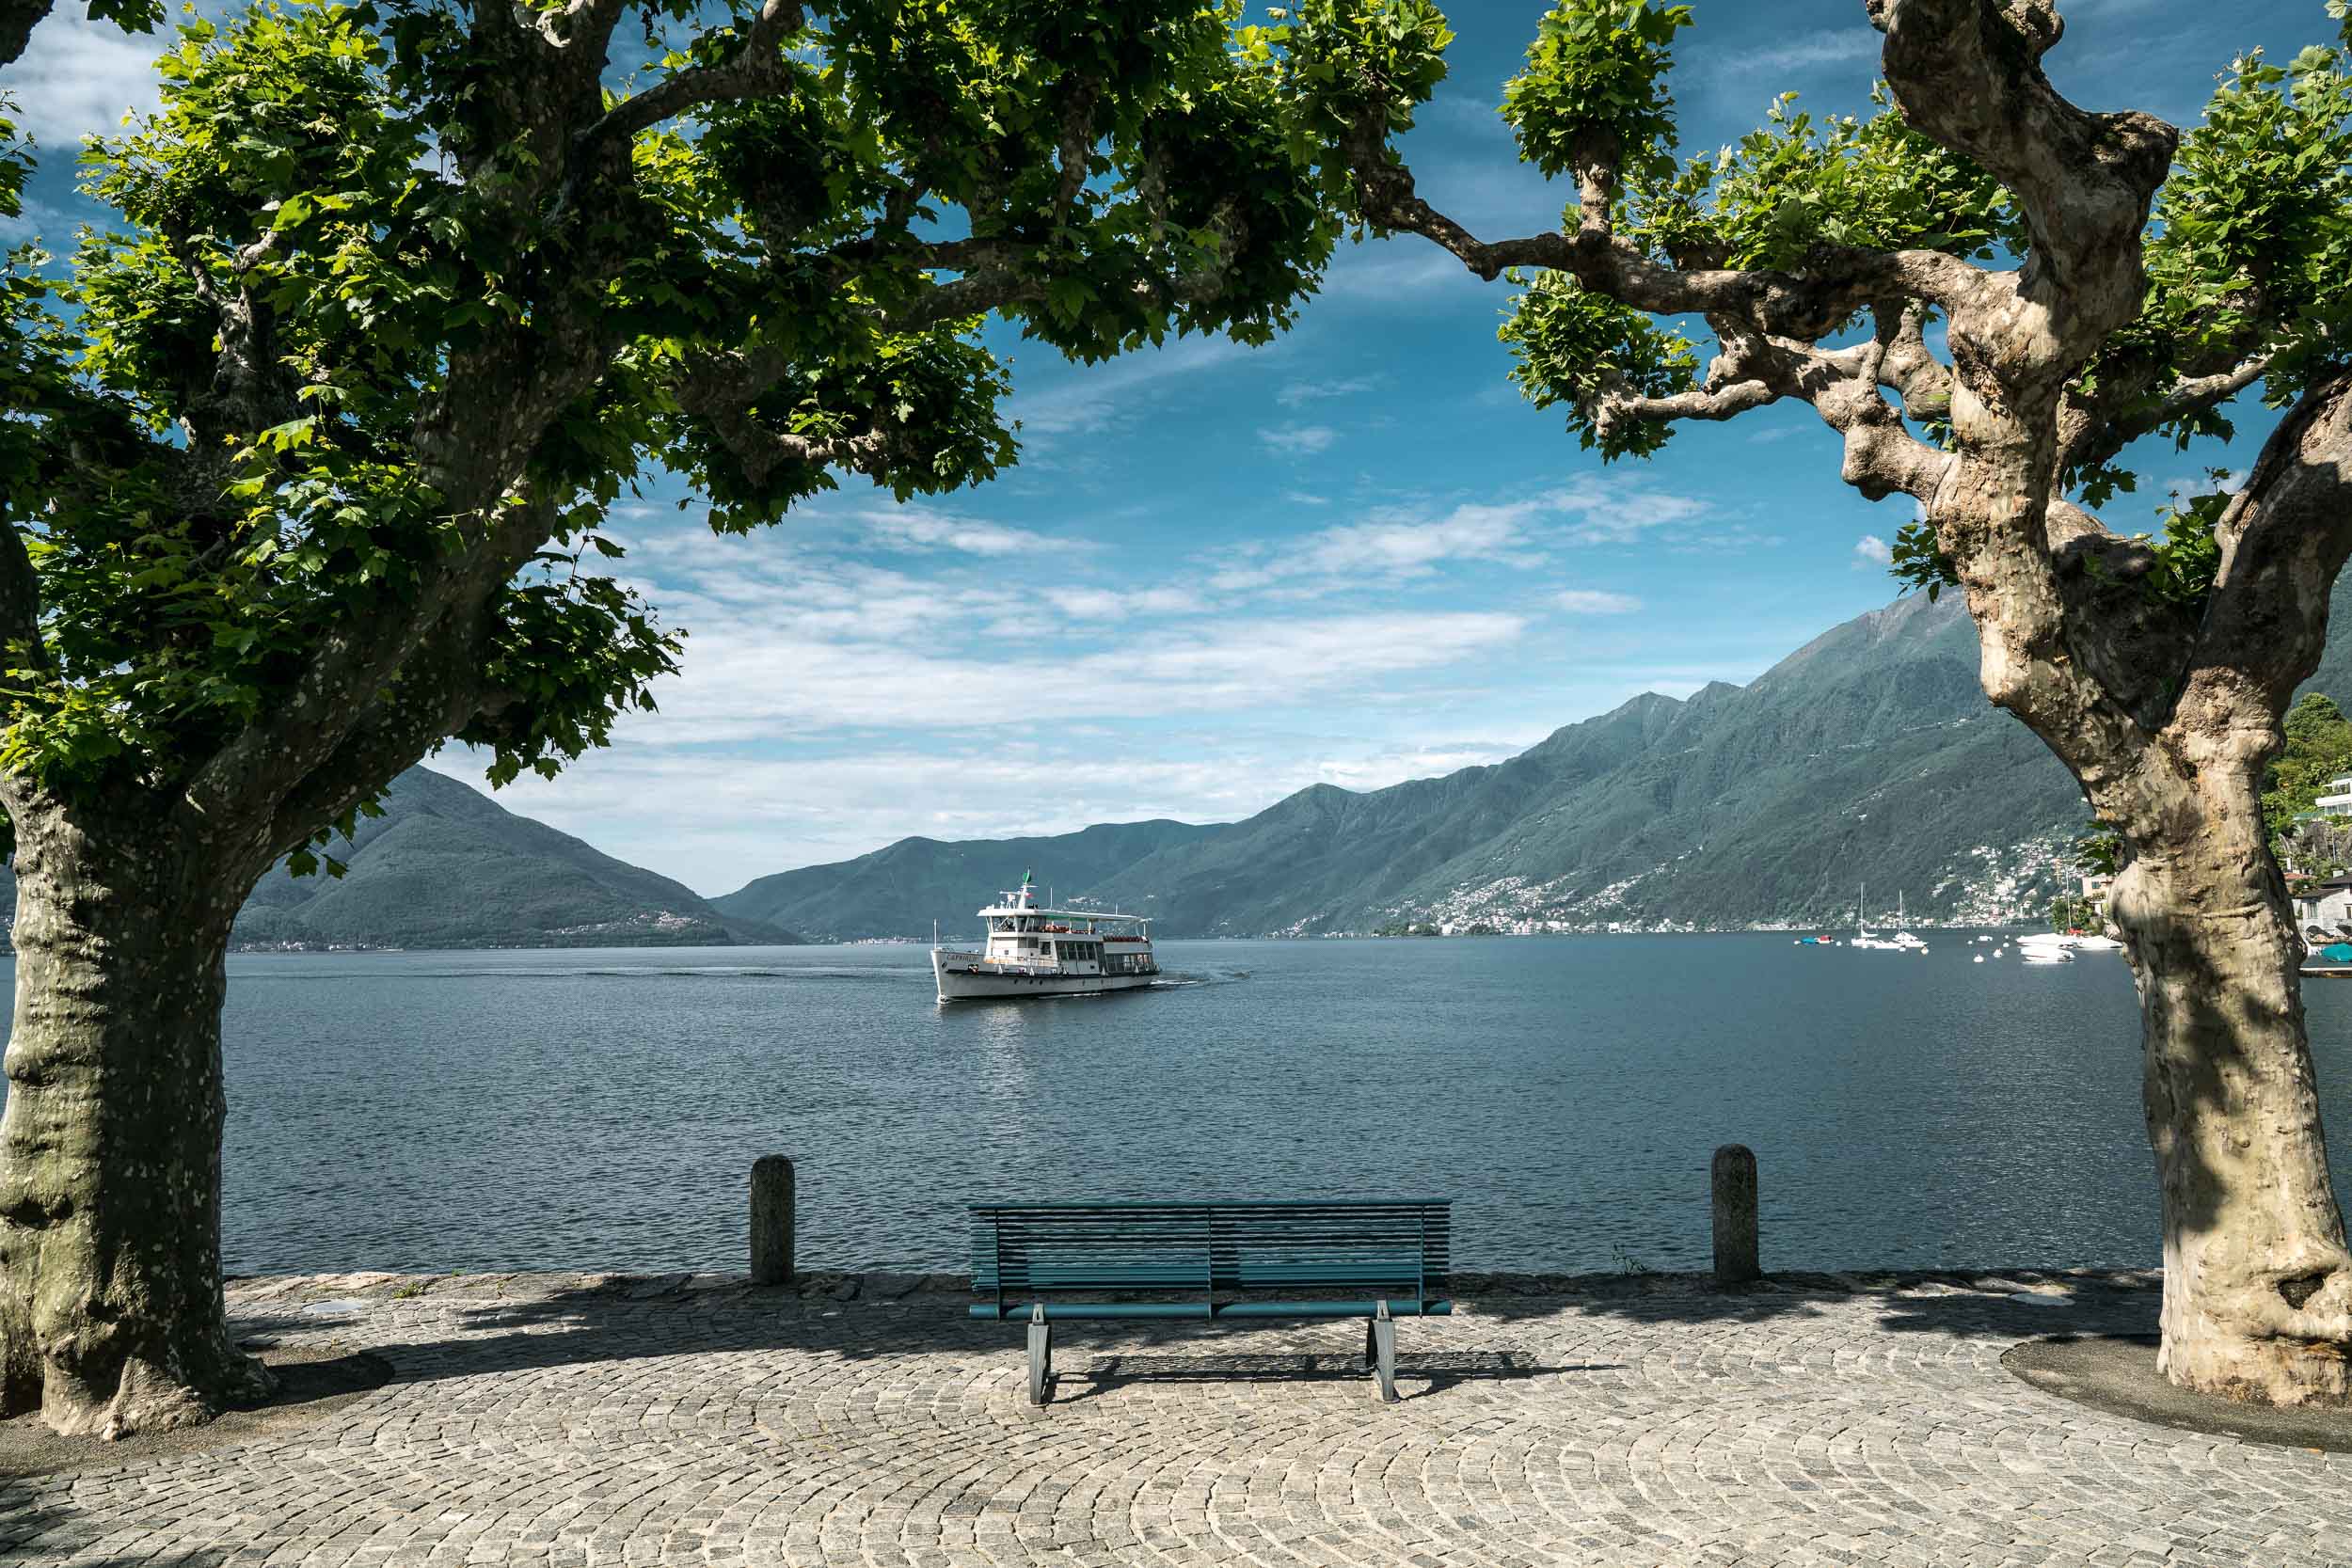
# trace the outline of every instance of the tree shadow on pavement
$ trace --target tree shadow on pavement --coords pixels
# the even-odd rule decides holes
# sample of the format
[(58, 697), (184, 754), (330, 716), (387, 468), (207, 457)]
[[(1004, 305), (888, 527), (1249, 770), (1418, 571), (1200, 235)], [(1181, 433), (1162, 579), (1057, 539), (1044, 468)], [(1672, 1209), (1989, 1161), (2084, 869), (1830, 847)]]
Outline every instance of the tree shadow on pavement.
[[(1022, 1324), (968, 1317), (969, 1295), (929, 1291), (884, 1300), (841, 1299), (855, 1280), (825, 1275), (811, 1295), (787, 1288), (660, 1289), (660, 1281), (589, 1278), (551, 1289), (546, 1276), (521, 1275), (428, 1291), (415, 1307), (389, 1296), (354, 1301), (352, 1317), (325, 1319), (263, 1302), (230, 1310), (239, 1336), (292, 1338), (341, 1333), (392, 1363), (394, 1384), (692, 1354), (787, 1350), (849, 1364), (925, 1355), (1003, 1359), (1009, 1376), (1022, 1364)], [(1618, 1369), (1617, 1361), (1563, 1361), (1527, 1353), (1522, 1331), (1540, 1323), (1613, 1317), (1652, 1326), (1798, 1324), (1863, 1305), (1885, 1332), (2013, 1340), (2063, 1332), (2121, 1333), (2153, 1327), (2160, 1300), (2142, 1271), (1776, 1275), (1749, 1285), (1717, 1287), (1701, 1275), (1458, 1276), (1464, 1326), (1491, 1323), (1511, 1331), (1509, 1345), (1461, 1344), (1417, 1353), (1410, 1340), (1415, 1319), (1401, 1319), (1400, 1370), (1445, 1387), (1467, 1381)], [(1355, 1347), (1333, 1354), (1325, 1325), (1250, 1320), (1253, 1334), (1295, 1329), (1304, 1338), (1298, 1353), (1229, 1352), (1232, 1324), (1150, 1319), (1057, 1323), (1056, 1359), (1066, 1370), (1100, 1363), (1106, 1388), (1156, 1381), (1361, 1376)], [(414, 1322), (381, 1321), (406, 1307)]]
[(1859, 1303), (1873, 1310), (1880, 1329), (1905, 1334), (2023, 1338), (2060, 1331), (2093, 1318), (2105, 1333), (2156, 1323), (2161, 1292), (2150, 1271), (2089, 1269), (2057, 1271), (2021, 1269), (1977, 1272), (1918, 1271), (1865, 1274), (1780, 1273), (1745, 1285), (1717, 1285), (1706, 1275), (1626, 1274), (1568, 1276), (1470, 1276), (1456, 1279), (1457, 1291), (1484, 1317), (1523, 1321), (1555, 1318), (1565, 1310), (1581, 1316), (1617, 1317), (1652, 1324), (1756, 1324), (1817, 1318)]

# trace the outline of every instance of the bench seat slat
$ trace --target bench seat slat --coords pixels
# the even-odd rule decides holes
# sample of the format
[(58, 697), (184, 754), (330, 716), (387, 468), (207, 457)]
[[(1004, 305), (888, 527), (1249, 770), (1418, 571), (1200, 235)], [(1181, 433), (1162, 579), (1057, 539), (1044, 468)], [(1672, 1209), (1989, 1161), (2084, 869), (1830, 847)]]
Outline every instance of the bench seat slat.
[[(1379, 1300), (1280, 1301), (1265, 1300), (1225, 1302), (1138, 1302), (1029, 1301), (1009, 1301), (1001, 1309), (993, 1304), (976, 1304), (969, 1308), (971, 1318), (993, 1321), (1028, 1320), (1037, 1307), (1042, 1306), (1047, 1321), (1138, 1319), (1143, 1320), (1222, 1320), (1232, 1318), (1297, 1319), (1369, 1319), (1376, 1315)], [(1452, 1301), (1386, 1298), (1391, 1318), (1452, 1315), (1454, 1307)]]

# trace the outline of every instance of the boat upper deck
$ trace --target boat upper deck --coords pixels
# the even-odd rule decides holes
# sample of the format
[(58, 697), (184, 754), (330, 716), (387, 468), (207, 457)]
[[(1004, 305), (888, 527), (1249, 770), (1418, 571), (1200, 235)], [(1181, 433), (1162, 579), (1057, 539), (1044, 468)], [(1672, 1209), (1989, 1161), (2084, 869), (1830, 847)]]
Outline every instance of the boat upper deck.
[(1111, 924), (1143, 924), (1151, 918), (1145, 915), (1080, 910), (1053, 909), (1018, 905), (994, 905), (976, 911), (983, 917), (1003, 917), (1021, 916), (1057, 923), (1065, 927), (1074, 922)]

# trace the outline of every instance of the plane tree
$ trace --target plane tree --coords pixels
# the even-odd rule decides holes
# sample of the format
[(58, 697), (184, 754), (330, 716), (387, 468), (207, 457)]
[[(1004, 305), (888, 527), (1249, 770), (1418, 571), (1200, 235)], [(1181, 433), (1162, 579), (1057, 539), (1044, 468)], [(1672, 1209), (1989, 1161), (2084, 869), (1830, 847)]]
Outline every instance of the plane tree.
[[(1341, 231), (1317, 173), (1290, 160), (1274, 71), (1232, 51), (1234, 8), (1213, 0), (1124, 0), (1116, 8), (865, 0), (524, 0), (282, 1), (180, 29), (162, 61), (162, 106), (86, 158), (87, 190), (111, 213), (61, 263), (12, 256), (0, 326), (8, 416), (0, 420), (0, 800), (15, 837), (17, 983), (0, 1153), (0, 1402), (68, 1433), (119, 1433), (198, 1422), (267, 1382), (226, 1337), (219, 1278), (224, 955), (241, 900), (281, 856), (307, 870), (394, 775), (452, 737), (489, 751), (496, 778), (552, 770), (595, 744), (680, 658), (680, 641), (612, 570), (606, 510), (656, 464), (691, 482), (722, 531), (748, 531), (848, 479), (907, 498), (982, 482), (1017, 456), (1006, 367), (977, 336), (992, 311), (1052, 352), (1089, 361), (1192, 330), (1259, 342), (1284, 325)], [(0, 186), (12, 206), (26, 166), (19, 148)]]
[[(1355, 217), (1375, 233), (1420, 234), (1513, 293), (1503, 329), (1520, 388), (1604, 460), (1655, 455), (1685, 420), (1724, 420), (1778, 403), (1808, 406), (1834, 440), (1843, 483), (1915, 511), (1896, 545), (1897, 572), (1924, 592), (1959, 591), (1978, 630), (1982, 688), (2062, 759), (2122, 848), (2110, 907), (2135, 968), (2143, 1020), (2145, 1109), (2163, 1195), (2162, 1370), (2176, 1384), (2242, 1400), (2339, 1404), (2352, 1398), (2352, 1260), (2328, 1170), (2297, 982), (2298, 945), (2260, 799), (2289, 701), (2320, 658), (2331, 587), (2352, 546), (2352, 86), (2345, 46), (2314, 44), (2282, 64), (2250, 55), (2231, 64), (2200, 125), (2185, 134), (2145, 112), (2090, 113), (2055, 89), (2041, 64), (2063, 32), (2053, 0), (1865, 0), (1854, 21), (1883, 33), (1883, 87), (1874, 113), (1816, 119), (1784, 98), (1764, 126), (1721, 151), (1677, 153), (1670, 54), (1691, 9), (1646, 0), (1564, 0), (1547, 14), (1500, 106), (1523, 159), (1572, 189), (1558, 230), (1482, 238), (1423, 198), (1394, 140), (1443, 74), (1447, 24), (1426, 0), (1303, 0), (1248, 44), (1287, 74), (1297, 158), (1322, 164)], [(2238, 397), (2260, 391), (2241, 483), (2199, 485), (2146, 531), (2124, 521), (2142, 438), (2233, 437)]]

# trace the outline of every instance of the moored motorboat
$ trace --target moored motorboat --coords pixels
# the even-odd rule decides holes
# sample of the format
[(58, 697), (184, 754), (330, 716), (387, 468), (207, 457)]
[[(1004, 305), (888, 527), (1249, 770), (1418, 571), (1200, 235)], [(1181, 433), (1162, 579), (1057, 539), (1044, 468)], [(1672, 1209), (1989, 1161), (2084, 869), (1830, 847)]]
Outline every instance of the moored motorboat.
[(2330, 942), (2312, 952), (2301, 966), (2300, 974), (2307, 977), (2352, 978), (2352, 942)]
[(1152, 949), (1147, 917), (1092, 911), (1049, 909), (1038, 903), (1031, 875), (1025, 873), (1021, 887), (1001, 894), (1002, 902), (977, 911), (986, 924), (987, 939), (979, 951), (961, 951), (935, 944), (931, 954), (939, 1001), (1076, 995), (1136, 989), (1153, 984), (1160, 973)]

